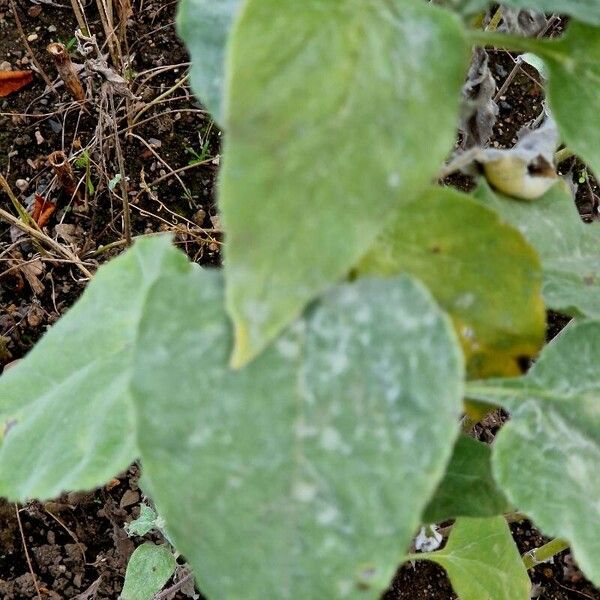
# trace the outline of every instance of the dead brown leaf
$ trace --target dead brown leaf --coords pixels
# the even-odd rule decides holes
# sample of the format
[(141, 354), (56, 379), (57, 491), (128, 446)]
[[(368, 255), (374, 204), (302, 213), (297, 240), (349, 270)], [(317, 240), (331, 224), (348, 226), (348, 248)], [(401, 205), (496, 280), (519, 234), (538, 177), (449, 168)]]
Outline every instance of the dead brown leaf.
[(0, 71), (0, 97), (5, 97), (12, 93), (16, 92), (32, 82), (33, 78), (33, 72), (28, 70), (29, 71)]
[(25, 278), (34, 294), (38, 296), (42, 294), (45, 288), (40, 279), (44, 272), (44, 265), (40, 259), (36, 259), (19, 265), (19, 270)]

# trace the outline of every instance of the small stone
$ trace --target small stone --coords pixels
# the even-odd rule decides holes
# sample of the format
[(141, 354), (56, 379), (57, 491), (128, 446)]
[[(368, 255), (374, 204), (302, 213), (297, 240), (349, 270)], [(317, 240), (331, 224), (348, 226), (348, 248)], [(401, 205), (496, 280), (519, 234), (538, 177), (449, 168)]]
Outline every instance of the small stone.
[(27, 38), (27, 40), (28, 42), (32, 42), (36, 41), (39, 37), (37, 33), (32, 33)]
[(13, 70), (12, 69), (11, 63), (7, 61), (4, 61), (0, 62), (0, 71), (5, 71), (3, 72), (9, 71)]
[(29, 8), (27, 12), (30, 17), (35, 18), (39, 16), (41, 14), (42, 10), (42, 6), (38, 4)]
[(201, 227), (203, 224), (206, 217), (206, 211), (202, 209), (199, 209), (199, 210), (195, 212), (192, 218), (193, 222), (197, 225)]
[(56, 33), (57, 31), (57, 27), (54, 25), (50, 25), (49, 27), (48, 25), (47, 31), (50, 33)]
[(27, 190), (29, 183), (24, 179), (17, 179), (15, 183), (16, 187), (22, 192), (24, 192)]
[(43, 310), (40, 306), (33, 304), (27, 314), (27, 322), (30, 327), (34, 328), (38, 327), (43, 323), (45, 314)]
[(30, 136), (27, 134), (23, 134), (25, 135), (15, 137), (14, 140), (15, 145), (20, 146), (24, 146), (30, 144), (32, 140)]

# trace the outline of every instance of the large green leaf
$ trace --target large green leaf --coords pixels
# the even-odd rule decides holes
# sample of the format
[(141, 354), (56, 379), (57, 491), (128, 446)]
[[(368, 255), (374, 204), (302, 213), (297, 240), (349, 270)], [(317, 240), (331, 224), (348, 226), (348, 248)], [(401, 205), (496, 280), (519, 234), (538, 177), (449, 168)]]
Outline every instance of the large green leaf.
[(385, 588), (421, 520), (422, 511), (442, 476), (456, 437), (461, 406), (462, 355), (450, 323), (420, 284), (406, 277), (386, 280), (367, 279), (335, 289), (259, 358), (238, 372), (227, 369), (233, 339), (223, 304), (221, 273), (195, 271), (162, 282), (153, 289), (142, 321), (134, 392), (140, 425), (138, 432), (145, 483), (176, 545), (193, 566), (201, 589), (210, 598), (282, 599), (374, 597)]
[(542, 57), (549, 70), (547, 90), (551, 108), (564, 142), (592, 168), (596, 175), (600, 176), (600, 149), (597, 133), (600, 128), (600, 96), (597, 91), (600, 80), (600, 3), (596, 0), (589, 0), (596, 7), (589, 11), (597, 16), (596, 27), (574, 21), (570, 24), (564, 37), (547, 46), (548, 50)]
[(438, 302), (453, 318), (468, 360), (469, 374), (474, 377), (514, 375), (520, 374), (519, 359), (536, 354), (544, 341), (545, 315), (541, 292), (542, 275), (539, 260), (534, 250), (516, 229), (502, 221), (496, 214), (468, 196), (449, 188), (435, 187), (403, 206), (359, 265), (358, 272), (388, 275), (407, 272), (421, 279), (429, 288)]
[(194, 90), (216, 121), (222, 124), (226, 63), (226, 50), (230, 32), (240, 7), (242, 0), (181, 0), (177, 18), (178, 32), (185, 42), (192, 58), (191, 77)]
[(536, 249), (541, 257), (544, 277), (543, 292), (548, 308), (576, 316), (581, 315), (596, 318), (600, 317), (600, 224), (584, 224), (577, 211), (571, 194), (565, 183), (559, 183), (540, 198), (531, 203), (525, 203), (507, 197), (493, 191), (485, 184), (480, 185), (476, 195), (509, 222), (516, 226)]
[(458, 439), (445, 475), (424, 513), (423, 522), (428, 523), (435, 523), (458, 517), (488, 517), (498, 515), (511, 510), (510, 504), (492, 477), (491, 456), (491, 449), (485, 444), (464, 435)]
[(505, 519), (499, 516), (485, 519), (462, 518), (457, 520), (452, 529), (448, 542), (443, 549), (433, 553), (410, 555), (414, 559), (427, 559), (440, 564), (448, 573), (452, 585), (460, 600), (529, 600), (530, 596), (531, 584), (525, 567)]
[(220, 202), (228, 242), (226, 249), (227, 308), (235, 323), (234, 365), (240, 366), (255, 356), (323, 290), (342, 277), (371, 244), (396, 204), (416, 195), (430, 180), (453, 145), (460, 92), (468, 61), (467, 47), (456, 15), (422, 3), (402, 0), (371, 0), (282, 2), (278, 0), (247, 0), (231, 43), (228, 108), (226, 119), (225, 158), (221, 175)]
[(177, 565), (174, 555), (167, 545), (158, 545), (149, 542), (141, 545), (134, 551), (129, 560), (127, 567), (123, 589), (119, 600), (152, 600), (156, 594), (160, 591), (173, 574)]
[(600, 520), (600, 478), (597, 473), (600, 460), (600, 373), (598, 366), (600, 351), (600, 321), (587, 321), (567, 327), (542, 353), (538, 361), (524, 378), (476, 381), (467, 388), (469, 397), (502, 405), (511, 411), (511, 419), (501, 430), (494, 445), (493, 462), (495, 477), (516, 507), (530, 516), (546, 535), (564, 538), (570, 542), (580, 567), (596, 585), (600, 585), (600, 538), (597, 527)]
[(184, 256), (172, 247), (167, 238), (139, 241), (133, 249), (99, 270), (82, 297), (44, 337), (23, 361), (0, 378), (0, 424), (5, 434), (0, 450), (0, 496), (22, 501), (31, 498), (53, 498), (65, 490), (90, 489), (107, 481), (135, 459), (134, 424), (129, 392), (132, 354), (139, 318), (149, 287), (165, 272), (187, 268)]

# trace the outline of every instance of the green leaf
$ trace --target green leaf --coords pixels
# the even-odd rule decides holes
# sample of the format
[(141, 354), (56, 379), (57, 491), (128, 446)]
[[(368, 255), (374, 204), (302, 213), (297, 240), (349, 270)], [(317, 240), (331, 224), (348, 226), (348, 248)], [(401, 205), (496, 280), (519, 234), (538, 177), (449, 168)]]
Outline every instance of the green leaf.
[(543, 343), (545, 331), (545, 314), (541, 291), (541, 268), (536, 253), (517, 230), (500, 220), (496, 214), (468, 196), (452, 189), (436, 187), (401, 207), (377, 242), (359, 264), (357, 272), (384, 275), (410, 273), (423, 281), (440, 304), (452, 317), (468, 360), (469, 374), (474, 377), (513, 375), (520, 374), (519, 358), (536, 354)]
[(131, 556), (127, 565), (124, 584), (120, 600), (152, 600), (155, 594), (159, 592), (174, 573), (177, 564), (172, 552), (166, 545), (158, 545), (148, 542), (138, 547)]
[(493, 449), (493, 466), (496, 479), (516, 507), (530, 516), (546, 535), (566, 539), (571, 543), (576, 560), (589, 579), (600, 586), (600, 538), (597, 530), (600, 492), (598, 469), (600, 462), (600, 372), (597, 365), (600, 352), (600, 321), (584, 321), (567, 328), (545, 348), (537, 362), (524, 378), (489, 380), (471, 383), (467, 390), (469, 397), (502, 405), (511, 412), (511, 419), (500, 431)]
[(230, 33), (242, 3), (241, 0), (181, 0), (178, 11), (177, 22), (177, 31), (186, 44), (192, 59), (191, 73), (192, 88), (217, 122), (223, 123), (223, 114), (226, 61), (226, 51)]
[(597, 132), (600, 127), (600, 95), (596, 92), (600, 78), (600, 2), (589, 0), (595, 5), (588, 13), (598, 16), (595, 20), (597, 27), (573, 21), (569, 26), (564, 37), (546, 46), (547, 50), (542, 57), (549, 71), (549, 79), (547, 85), (547, 93), (552, 111), (557, 123), (564, 143), (585, 162), (589, 165), (596, 175), (600, 177), (600, 146), (598, 142)]
[(448, 573), (453, 588), (460, 600), (530, 600), (531, 585), (527, 572), (505, 519), (499, 516), (485, 519), (460, 518), (454, 523), (448, 542), (443, 549), (433, 553), (412, 555), (412, 559), (427, 559), (440, 564)]
[(576, 208), (571, 194), (566, 184), (560, 183), (548, 191), (545, 195), (529, 204), (509, 198), (491, 190), (486, 184), (482, 183), (476, 193), (478, 197), (521, 231), (525, 237), (535, 248), (541, 257), (544, 277), (543, 293), (547, 306), (555, 311), (577, 316), (600, 317), (600, 224), (583, 224)]
[(32, 498), (51, 499), (66, 490), (90, 489), (102, 484), (129, 465), (137, 456), (133, 432), (135, 428), (130, 401), (131, 360), (139, 320), (149, 287), (165, 270), (176, 271), (187, 265), (185, 257), (171, 246), (168, 238), (154, 238), (138, 242), (134, 248), (99, 270), (81, 298), (17, 366), (0, 377), (0, 423), (4, 436), (0, 451), (0, 495), (16, 501)]
[(153, 288), (141, 326), (135, 389), (145, 488), (149, 490), (178, 550), (184, 554), (198, 576), (203, 593), (211, 598), (277, 599), (374, 597), (387, 586), (421, 519), (421, 513), (443, 474), (457, 434), (462, 394), (463, 359), (450, 323), (421, 285), (407, 277), (385, 280), (364, 279), (335, 289), (254, 362), (237, 372), (227, 368), (233, 338), (223, 304), (221, 273), (196, 271), (166, 280)]
[(161, 529), (162, 525), (162, 520), (154, 510), (145, 504), (140, 505), (140, 514), (138, 518), (124, 525), (124, 527), (128, 535), (144, 536), (153, 529)]
[(419, 2), (400, 0), (303, 1), (247, 0), (231, 43), (230, 77), (224, 162), (221, 174), (220, 204), (228, 240), (225, 263), (228, 310), (234, 321), (236, 343), (232, 363), (238, 367), (252, 359), (321, 292), (342, 277), (372, 243), (396, 204), (417, 194), (431, 181), (454, 142), (460, 92), (467, 67), (468, 53), (461, 26), (453, 14)]
[(119, 172), (119, 174), (117, 174), (109, 181), (108, 186), (109, 190), (113, 191), (121, 181), (122, 180), (122, 176)]
[(491, 464), (491, 450), (486, 444), (463, 435), (458, 440), (445, 475), (424, 513), (423, 522), (428, 523), (436, 523), (458, 517), (491, 517), (510, 511), (512, 507), (493, 479)]

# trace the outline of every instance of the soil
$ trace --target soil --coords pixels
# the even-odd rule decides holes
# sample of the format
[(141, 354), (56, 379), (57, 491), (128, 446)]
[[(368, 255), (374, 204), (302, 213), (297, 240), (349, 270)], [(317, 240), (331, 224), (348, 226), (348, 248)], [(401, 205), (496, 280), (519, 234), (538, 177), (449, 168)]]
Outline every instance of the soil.
[[(58, 207), (44, 228), (46, 234), (78, 257), (78, 261), (41, 253), (7, 226), (0, 224), (0, 368), (22, 357), (82, 292), (88, 280), (81, 267), (91, 272), (124, 249), (128, 226), (124, 217), (123, 188), (130, 203), (130, 236), (169, 231), (192, 259), (203, 264), (220, 264), (220, 222), (213, 202), (221, 135), (183, 81), (189, 60), (174, 31), (174, 0), (135, 0), (121, 43), (133, 59), (128, 65), (121, 62), (116, 71), (127, 78), (132, 96), (122, 95), (118, 85), (112, 86), (99, 75), (82, 80), (88, 98), (84, 106), (74, 102), (56, 77), (56, 69), (45, 49), (49, 42), (62, 41), (76, 64), (85, 62), (75, 40), (76, 21), (68, 2), (16, 0), (18, 23), (8, 0), (0, 0), (0, 69), (34, 69), (30, 48), (41, 71), (56, 84), (50, 93), (38, 70), (31, 86), (0, 100), (0, 169), (24, 206), (31, 204), (37, 193)], [(37, 598), (33, 572), (42, 598), (92, 600), (117, 599), (121, 590), (127, 562), (135, 547), (144, 541), (164, 542), (157, 533), (128, 538), (123, 525), (137, 517), (144, 497), (138, 486), (139, 468), (135, 466), (101, 489), (85, 494), (67, 494), (51, 502), (17, 506), (0, 501), (0, 598), (5, 600)], [(512, 146), (519, 128), (537, 117), (543, 106), (535, 72), (524, 71), (517, 76), (500, 103), (500, 117), (491, 143), (500, 147)], [(567, 551), (553, 562), (534, 569), (537, 597), (543, 600), (600, 599), (600, 594), (581, 575)], [(402, 566), (385, 596), (386, 600), (455, 599), (444, 571), (430, 563)], [(74, 165), (77, 194), (67, 193), (56, 182), (47, 157), (57, 149), (78, 158)], [(597, 184), (587, 176), (577, 191), (577, 204), (584, 219), (597, 218)], [(528, 522), (512, 524), (521, 552), (540, 545), (545, 541)], [(491, 52), (492, 71), (500, 86), (515, 62), (507, 52)], [(85, 6), (90, 32), (96, 34), (105, 55), (107, 51), (101, 21), (92, 1)], [(479, 438), (490, 442), (506, 416), (496, 415), (474, 430)], [(548, 338), (554, 337), (569, 320), (559, 315), (549, 315)], [(563, 172), (582, 180), (584, 166), (571, 159), (562, 164)], [(179, 600), (194, 593), (187, 585), (165, 597)], [(464, 190), (473, 185), (469, 178), (456, 176), (449, 181)], [(0, 207), (13, 211), (5, 194), (0, 194)], [(186, 577), (182, 558), (177, 577)], [(120, 62), (111, 56), (109, 66)]]

